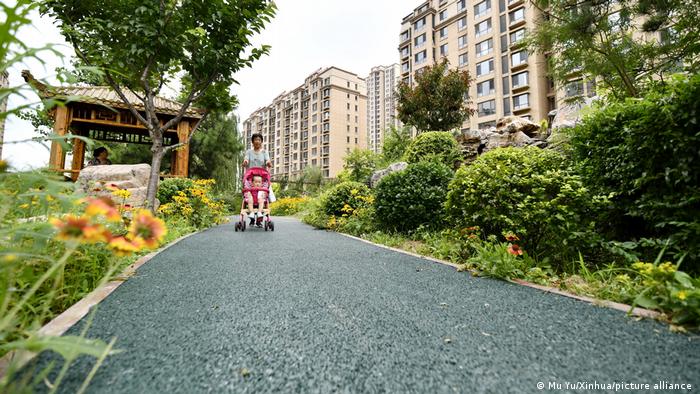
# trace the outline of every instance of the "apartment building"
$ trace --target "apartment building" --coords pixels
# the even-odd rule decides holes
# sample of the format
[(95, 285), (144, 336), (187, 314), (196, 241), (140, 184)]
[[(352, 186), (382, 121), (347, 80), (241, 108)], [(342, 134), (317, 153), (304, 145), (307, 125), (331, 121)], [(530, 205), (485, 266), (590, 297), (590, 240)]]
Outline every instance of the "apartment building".
[(534, 27), (538, 11), (525, 0), (427, 0), (402, 20), (399, 47), (401, 75), (402, 81), (412, 84), (423, 68), (447, 59), (451, 67), (468, 71), (474, 80), (470, 88), (469, 95), (476, 112), (462, 127), (470, 129), (484, 129), (494, 126), (499, 118), (509, 115), (517, 115), (537, 122), (547, 118), (548, 113), (556, 107), (556, 90), (553, 83), (547, 78), (546, 60), (544, 55), (529, 53), (523, 46), (522, 40), (526, 32)]
[(287, 176), (291, 179), (296, 179), (302, 174), (306, 166), (319, 166), (325, 178), (334, 178), (343, 169), (343, 157), (354, 148), (367, 148), (367, 101), (365, 81), (353, 73), (334, 67), (318, 70), (307, 77), (302, 85), (288, 92), (284, 92), (274, 99), (270, 105), (256, 110), (243, 122), (243, 130), (248, 148), (251, 148), (250, 137), (255, 133), (263, 134), (264, 146), (270, 154), (273, 165), (272, 172), (273, 177)]
[(381, 153), (384, 140), (384, 133), (386, 129), (392, 126), (401, 126), (397, 118), (397, 89), (400, 76), (400, 69), (398, 64), (393, 64), (389, 66), (381, 66), (373, 67), (369, 75), (365, 80), (367, 87), (367, 120), (368, 142), (368, 149), (376, 153)]

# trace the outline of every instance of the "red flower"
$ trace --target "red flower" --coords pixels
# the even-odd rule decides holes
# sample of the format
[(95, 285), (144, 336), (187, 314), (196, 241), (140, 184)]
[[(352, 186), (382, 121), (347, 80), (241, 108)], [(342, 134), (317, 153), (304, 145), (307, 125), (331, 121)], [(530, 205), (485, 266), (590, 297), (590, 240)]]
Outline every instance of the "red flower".
[(523, 254), (523, 250), (516, 244), (509, 244), (509, 246), (507, 250), (510, 254), (518, 256)]
[(517, 235), (516, 235), (512, 233), (509, 233), (505, 235), (505, 239), (510, 242), (516, 241), (520, 240)]

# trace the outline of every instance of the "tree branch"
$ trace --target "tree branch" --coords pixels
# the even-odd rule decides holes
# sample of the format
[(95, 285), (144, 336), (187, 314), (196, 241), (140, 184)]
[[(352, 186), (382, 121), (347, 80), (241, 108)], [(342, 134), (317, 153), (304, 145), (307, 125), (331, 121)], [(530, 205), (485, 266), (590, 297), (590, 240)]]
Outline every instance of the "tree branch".
[(197, 122), (189, 134), (187, 139), (185, 142), (181, 142), (170, 146), (164, 147), (164, 153), (166, 153), (170, 151), (178, 148), (185, 145), (189, 144), (192, 138), (192, 137), (199, 128), (200, 125), (205, 121), (209, 114), (209, 111), (208, 111), (204, 113), (204, 115)]
[(198, 89), (195, 87), (193, 87), (188, 96), (177, 115), (166, 123), (161, 129), (166, 130), (178, 123), (184, 115), (186, 111), (190, 107), (191, 103), (200, 97), (211, 84), (215, 80), (216, 73), (212, 73), (206, 82)]

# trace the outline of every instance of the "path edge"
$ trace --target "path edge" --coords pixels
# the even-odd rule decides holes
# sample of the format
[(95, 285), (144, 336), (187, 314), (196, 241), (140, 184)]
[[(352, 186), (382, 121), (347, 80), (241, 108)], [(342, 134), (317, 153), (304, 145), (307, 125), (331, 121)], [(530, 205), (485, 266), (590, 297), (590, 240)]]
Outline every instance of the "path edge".
[[(180, 237), (155, 251), (141, 257), (124, 269), (115, 279), (104, 284), (94, 290), (60, 314), (47, 323), (38, 330), (38, 334), (45, 336), (60, 336), (88, 314), (91, 308), (98, 304), (106, 298), (122, 284), (128, 280), (142, 266), (151, 260), (152, 258), (183, 240), (204, 231), (200, 230)], [(11, 364), (15, 369), (20, 369), (37, 355), (37, 353), (23, 350), (7, 352), (0, 360), (0, 379), (4, 378)]]
[[(504, 281), (506, 282), (531, 288), (539, 290), (546, 293), (550, 293), (588, 303), (595, 306), (604, 307), (624, 312), (631, 316), (661, 320), (662, 313), (652, 310), (636, 307), (621, 303), (584, 296), (574, 294), (557, 288), (540, 285), (519, 279), (513, 279)], [(334, 233), (382, 248), (448, 266), (456, 269), (461, 269), (462, 265), (435, 258), (380, 244), (352, 235), (339, 232)]]

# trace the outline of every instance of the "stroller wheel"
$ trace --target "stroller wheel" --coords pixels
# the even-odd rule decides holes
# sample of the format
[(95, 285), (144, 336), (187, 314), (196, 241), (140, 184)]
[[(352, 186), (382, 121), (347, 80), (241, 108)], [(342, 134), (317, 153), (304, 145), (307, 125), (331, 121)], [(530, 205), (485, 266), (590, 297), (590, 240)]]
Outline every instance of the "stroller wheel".
[(267, 221), (266, 223), (265, 221), (264, 226), (264, 230), (267, 231), (268, 231), (269, 226)]
[(246, 225), (245, 221), (242, 221), (241, 224), (241, 230), (243, 233), (246, 229)]
[(274, 223), (271, 221), (268, 222), (268, 226), (270, 230), (270, 231), (274, 231)]
[(238, 232), (240, 227), (240, 223), (238, 221), (234, 226), (235, 232)]

